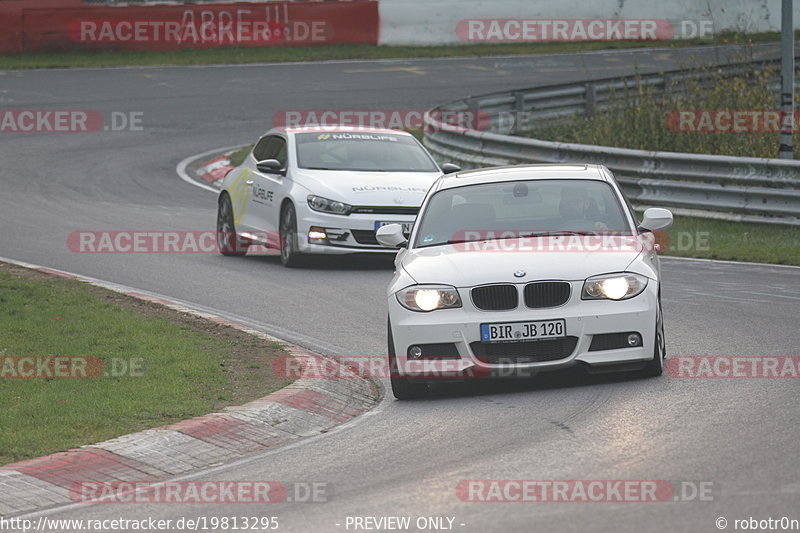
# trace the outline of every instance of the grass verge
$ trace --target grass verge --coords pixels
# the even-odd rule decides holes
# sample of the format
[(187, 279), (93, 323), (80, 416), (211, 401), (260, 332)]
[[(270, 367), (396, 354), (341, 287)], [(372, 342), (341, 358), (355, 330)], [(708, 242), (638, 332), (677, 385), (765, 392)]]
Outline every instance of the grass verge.
[[(0, 428), (0, 464), (6, 464), (104, 440), (132, 432), (164, 425), (264, 396), (290, 383), (275, 376), (271, 366), (276, 357), (286, 354), (280, 346), (231, 328), (73, 280), (54, 277), (0, 262), (0, 381)], [(19, 370), (31, 370), (12, 358), (68, 356), (102, 360), (105, 376), (81, 379), (19, 377)]]
[(800, 227), (747, 223), (690, 217), (675, 216), (675, 223), (666, 232), (667, 238), (660, 237), (657, 242), (666, 243), (666, 248), (660, 255), (779, 264), (800, 266)]
[[(569, 53), (620, 49), (678, 47), (718, 44), (725, 44), (735, 39), (738, 34), (726, 34), (711, 38), (676, 41), (623, 41), (603, 42), (597, 41), (562, 43), (483, 43), (463, 45), (423, 46), (402, 46), (345, 44), (304, 47), (275, 46), (258, 48), (228, 47), (213, 49), (186, 49), (175, 51), (100, 51), (45, 53), (32, 53), (17, 55), (0, 55), (0, 69), (18, 69), (91, 67), (228, 64), (238, 64), (358, 59), (424, 58), (511, 55), (550, 53)], [(754, 43), (779, 41), (780, 35), (776, 31), (747, 35), (747, 41)]]
[(249, 154), (253, 147), (253, 145), (250, 145), (243, 147), (229, 155), (229, 160), (231, 165), (235, 167), (241, 165)]

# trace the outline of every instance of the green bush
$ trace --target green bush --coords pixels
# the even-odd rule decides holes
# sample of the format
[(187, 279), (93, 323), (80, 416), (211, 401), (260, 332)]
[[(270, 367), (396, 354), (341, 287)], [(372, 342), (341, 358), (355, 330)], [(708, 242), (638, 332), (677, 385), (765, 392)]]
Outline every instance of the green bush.
[[(678, 114), (682, 111), (729, 110), (762, 110), (775, 111), (779, 109), (778, 95), (768, 84), (778, 76), (777, 67), (772, 66), (736, 76), (727, 76), (711, 66), (692, 69), (711, 75), (711, 84), (690, 83), (687, 90), (678, 90), (672, 86), (665, 92), (661, 92), (639, 82), (632, 88), (612, 95), (609, 108), (600, 110), (588, 115), (576, 115), (561, 123), (537, 129), (528, 133), (530, 137), (566, 142), (646, 150), (727, 155), (732, 156), (773, 158), (778, 156), (779, 133), (775, 131), (718, 132), (702, 131), (682, 131), (678, 124)], [(799, 135), (795, 131), (794, 146), (798, 146)]]

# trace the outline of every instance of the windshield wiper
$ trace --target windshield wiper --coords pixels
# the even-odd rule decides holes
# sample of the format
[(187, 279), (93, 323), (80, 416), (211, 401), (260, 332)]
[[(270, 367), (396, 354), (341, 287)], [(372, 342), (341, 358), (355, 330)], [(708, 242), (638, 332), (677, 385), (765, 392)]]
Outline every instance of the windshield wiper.
[(534, 233), (529, 235), (521, 235), (518, 237), (535, 237), (558, 236), (570, 236), (574, 235), (583, 236), (591, 236), (598, 235), (598, 233), (594, 231), (580, 231), (562, 230), (557, 231), (543, 232)]
[(483, 242), (489, 239), (485, 239), (470, 240), (462, 239), (455, 239), (453, 240), (449, 240), (445, 242), (441, 243), (435, 243), (438, 244), (445, 244), (447, 245), (460, 244), (476, 242)]
[(470, 240), (462, 240), (454, 239), (454, 240), (426, 243), (421, 244), (416, 248), (425, 248), (429, 247), (449, 245), (470, 243), (477, 242), (483, 242), (488, 239)]
[(510, 236), (504, 235), (499, 235), (491, 238), (477, 239), (453, 239), (446, 241), (420, 245), (419, 248), (434, 246), (484, 242), (492, 240), (502, 240), (526, 238), (532, 238), (552, 236), (569, 236), (573, 235), (586, 236), (591, 236), (598, 235), (598, 232), (588, 231), (580, 231), (558, 230), (560, 231), (542, 232)]

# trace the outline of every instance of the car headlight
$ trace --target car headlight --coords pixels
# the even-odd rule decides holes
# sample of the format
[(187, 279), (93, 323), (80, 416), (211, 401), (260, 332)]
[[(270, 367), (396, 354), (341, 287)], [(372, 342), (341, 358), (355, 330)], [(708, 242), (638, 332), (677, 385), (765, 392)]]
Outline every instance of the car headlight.
[(412, 286), (401, 290), (396, 293), (397, 300), (402, 306), (410, 310), (420, 312), (428, 312), (439, 309), (456, 308), (463, 307), (458, 292), (454, 287), (448, 286)]
[(648, 281), (646, 277), (638, 274), (628, 273), (620, 273), (592, 277), (585, 280), (583, 287), (581, 298), (584, 300), (601, 300), (605, 299), (616, 300), (624, 300), (632, 298), (638, 295), (646, 288)]
[(315, 211), (324, 212), (342, 215), (348, 215), (352, 209), (351, 205), (341, 202), (314, 195), (308, 195), (307, 201), (310, 208)]

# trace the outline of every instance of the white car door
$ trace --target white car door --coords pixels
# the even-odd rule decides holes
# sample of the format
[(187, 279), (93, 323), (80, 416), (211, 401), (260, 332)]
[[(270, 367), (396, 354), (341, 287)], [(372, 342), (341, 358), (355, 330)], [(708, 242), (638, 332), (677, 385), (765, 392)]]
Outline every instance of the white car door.
[[(287, 159), (287, 144), (286, 139), (279, 135), (269, 135), (262, 138), (257, 144), (253, 151), (252, 155), (255, 160), (253, 164), (253, 171), (248, 178), (250, 193), (247, 201), (246, 214), (243, 225), (250, 227), (254, 232), (262, 232), (269, 237), (269, 242), (274, 245), (279, 241), (277, 236), (278, 226), (280, 189), (285, 179)], [(256, 168), (257, 162), (270, 159), (277, 160), (281, 165), (281, 170), (269, 170)]]

